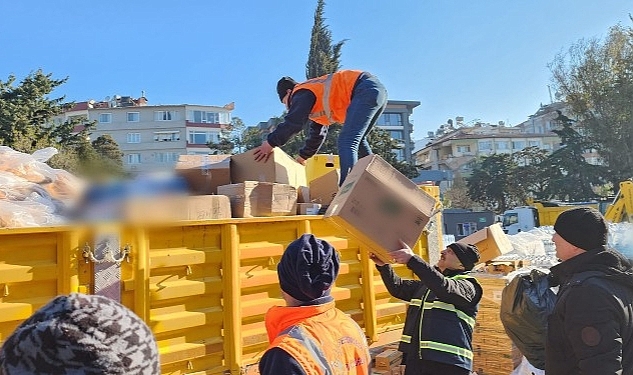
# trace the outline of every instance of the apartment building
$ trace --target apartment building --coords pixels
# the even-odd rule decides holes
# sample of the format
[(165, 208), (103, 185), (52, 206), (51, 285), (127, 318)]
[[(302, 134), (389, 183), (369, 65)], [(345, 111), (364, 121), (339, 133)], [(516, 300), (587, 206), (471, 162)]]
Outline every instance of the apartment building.
[(93, 101), (76, 103), (75, 107), (65, 113), (59, 120), (80, 117), (89, 121), (97, 120), (96, 129), (92, 132), (91, 139), (108, 133), (119, 146), (124, 155), (123, 162), (125, 170), (134, 173), (167, 170), (172, 169), (181, 154), (209, 154), (208, 142), (219, 142), (222, 128), (231, 123), (231, 114), (234, 107), (233, 103), (222, 106), (194, 105), (187, 104), (175, 105), (149, 105), (143, 94), (139, 99), (123, 96), (115, 96), (99, 102)]
[[(428, 141), (422, 148), (414, 152), (416, 163), (422, 168), (421, 175), (435, 176), (438, 171), (447, 172), (442, 175), (451, 177), (440, 180), (433, 180), (440, 185), (440, 190), (444, 191), (452, 186), (453, 179), (456, 174), (465, 177), (470, 176), (475, 159), (480, 156), (487, 156), (500, 153), (514, 153), (533, 146), (552, 152), (561, 147), (561, 140), (552, 130), (560, 128), (562, 124), (557, 119), (560, 114), (566, 114), (567, 110), (565, 103), (559, 102), (546, 105), (541, 105), (539, 109), (525, 121), (515, 126), (507, 126), (502, 122), (495, 124), (487, 124), (479, 123), (464, 125), (462, 117), (455, 118), (455, 124), (451, 119), (436, 132), (430, 132)], [(595, 155), (589, 153), (585, 155), (589, 163)]]
[[(398, 148), (392, 150), (399, 160), (413, 163), (413, 157), (414, 143), (411, 137), (413, 130), (413, 124), (410, 118), (414, 108), (420, 105), (420, 101), (388, 100), (386, 108), (377, 121), (376, 126), (388, 132), (394, 140), (398, 141)], [(263, 139), (275, 128), (279, 121), (277, 118), (272, 118), (267, 121), (263, 121), (256, 125)]]

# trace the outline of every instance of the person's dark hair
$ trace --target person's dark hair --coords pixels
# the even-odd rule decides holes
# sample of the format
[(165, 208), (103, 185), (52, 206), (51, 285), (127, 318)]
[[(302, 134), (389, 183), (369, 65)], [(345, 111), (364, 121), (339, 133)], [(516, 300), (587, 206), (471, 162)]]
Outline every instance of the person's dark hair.
[(281, 102), (286, 95), (288, 89), (293, 89), (297, 83), (293, 78), (286, 76), (284, 76), (278, 81), (277, 86), (277, 92), (279, 96)]

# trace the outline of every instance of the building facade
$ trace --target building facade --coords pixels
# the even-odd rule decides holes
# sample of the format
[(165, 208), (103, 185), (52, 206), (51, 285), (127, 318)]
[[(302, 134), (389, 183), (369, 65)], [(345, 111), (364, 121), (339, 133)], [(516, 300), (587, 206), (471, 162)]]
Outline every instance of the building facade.
[(221, 107), (200, 105), (149, 105), (144, 97), (138, 99), (116, 96), (112, 100), (80, 102), (58, 119), (64, 121), (70, 118), (80, 117), (88, 121), (96, 120), (97, 124), (91, 135), (93, 139), (106, 134), (110, 135), (119, 146), (124, 155), (123, 164), (126, 171), (133, 173), (167, 170), (172, 169), (181, 154), (209, 154), (208, 142), (219, 142), (221, 135), (221, 130), (231, 123), (231, 113), (234, 107), (232, 103)]
[(515, 126), (506, 126), (502, 123), (496, 125), (477, 123), (471, 126), (464, 126), (458, 120), (454, 128), (452, 122), (442, 127), (436, 136), (430, 139), (426, 145), (414, 153), (416, 165), (422, 167), (421, 175), (427, 170), (435, 170), (446, 171), (448, 175), (453, 177), (449, 180), (435, 181), (440, 185), (440, 190), (444, 191), (451, 187), (454, 176), (469, 177), (472, 172), (475, 160), (479, 157), (502, 153), (514, 153), (529, 147), (535, 147), (552, 152), (560, 148), (560, 137), (551, 131), (560, 125), (555, 119), (558, 115), (556, 106), (545, 108), (543, 107), (527, 121)]

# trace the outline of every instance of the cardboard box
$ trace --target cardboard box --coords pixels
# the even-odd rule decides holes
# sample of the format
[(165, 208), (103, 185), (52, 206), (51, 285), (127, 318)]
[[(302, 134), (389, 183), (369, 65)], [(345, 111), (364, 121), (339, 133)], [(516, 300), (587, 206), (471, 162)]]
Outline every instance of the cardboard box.
[(278, 147), (275, 147), (272, 154), (267, 162), (260, 161), (260, 162), (255, 161), (254, 153), (256, 149), (251, 150), (231, 157), (231, 183), (241, 183), (247, 181), (255, 181), (287, 184), (297, 188), (300, 186), (307, 186), (306, 179), (305, 167), (297, 162)]
[(479, 263), (484, 263), (499, 256), (507, 253), (513, 249), (512, 245), (507, 236), (503, 231), (500, 223), (495, 223), (472, 234), (466, 237), (461, 239), (457, 242), (476, 245), (479, 251), (480, 255)]
[(175, 167), (175, 173), (186, 180), (192, 194), (201, 195), (216, 194), (218, 186), (229, 184), (231, 183), (230, 166), (230, 159), (231, 155), (180, 155), (177, 163)]
[(144, 197), (132, 198), (122, 203), (122, 210), (123, 220), (136, 223), (149, 223), (170, 222), (184, 220), (231, 219), (231, 210), (229, 197), (221, 195), (209, 195), (187, 196), (174, 195), (170, 196), (166, 196)]
[(322, 205), (317, 203), (297, 203), (297, 214), (300, 215), (318, 215)]
[(338, 183), (340, 178), (340, 174), (339, 170), (333, 170), (311, 181), (309, 184), (310, 202), (319, 203), (325, 206), (330, 204), (336, 195), (339, 189)]
[(387, 349), (380, 353), (375, 356), (375, 368), (380, 369), (386, 370), (390, 370), (395, 365), (399, 366), (402, 359), (402, 352), (394, 349)]
[(295, 215), (297, 211), (297, 190), (293, 187), (289, 185), (254, 181), (247, 181), (242, 183), (226, 185), (218, 187), (218, 193), (229, 197), (233, 217), (244, 218), (244, 217), (279, 216)]
[(310, 192), (309, 187), (305, 186), (299, 186), (297, 189), (298, 199), (298, 203), (310, 203)]
[(323, 217), (340, 226), (375, 253), (383, 262), (392, 262), (389, 252), (401, 249), (400, 239), (413, 248), (431, 217), (435, 212), (436, 200), (431, 196), (377, 155), (369, 155), (359, 160), (353, 168)]

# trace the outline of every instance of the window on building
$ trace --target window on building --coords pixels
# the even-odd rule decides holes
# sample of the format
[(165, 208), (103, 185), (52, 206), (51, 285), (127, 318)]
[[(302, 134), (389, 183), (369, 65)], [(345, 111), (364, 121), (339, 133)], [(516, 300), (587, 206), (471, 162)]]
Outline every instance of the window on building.
[(139, 122), (140, 120), (140, 113), (138, 112), (127, 112), (127, 122)]
[(179, 119), (179, 112), (177, 111), (155, 111), (154, 114), (154, 120), (157, 121), (174, 121)]
[(466, 222), (464, 223), (458, 223), (457, 226), (457, 235), (460, 236), (467, 236), (477, 231), (477, 224), (473, 222)]
[(111, 123), (112, 121), (112, 114), (110, 113), (102, 113), (100, 114), (99, 115), (99, 123)]
[(404, 132), (401, 130), (389, 130), (389, 133), (392, 139), (402, 141), (404, 140)]
[(478, 147), (480, 151), (492, 150), (492, 141), (479, 141), (478, 143)]
[(160, 152), (155, 154), (155, 158), (156, 162), (161, 163), (176, 163), (179, 157), (179, 154), (175, 152)]
[(470, 152), (470, 145), (457, 145), (456, 148), (457, 148), (457, 152), (462, 153), (466, 153)]
[(499, 150), (507, 150), (509, 145), (508, 142), (509, 141), (496, 141), (495, 144), (496, 149)]
[(384, 126), (401, 126), (403, 125), (402, 114), (400, 113), (382, 113), (377, 122), (377, 125)]
[(188, 111), (188, 116), (187, 120), (191, 122), (198, 123), (211, 123), (216, 124), (220, 123), (220, 114), (216, 112), (212, 112), (192, 110), (193, 111)]
[(531, 140), (533, 141), (529, 141), (528, 143), (530, 147), (535, 146), (535, 147), (539, 147), (541, 146), (541, 142), (537, 140)]
[(140, 133), (127, 133), (127, 143), (140, 143), (141, 141), (141, 137)]
[(141, 155), (138, 153), (131, 153), (126, 155), (127, 164), (140, 164), (141, 162)]
[(215, 132), (193, 131), (189, 131), (188, 142), (191, 144), (206, 144), (209, 142), (217, 143), (220, 139), (219, 132)]
[(180, 132), (178, 131), (160, 131), (158, 132), (154, 132), (154, 141), (161, 142), (175, 141), (179, 141), (180, 139)]
[(525, 141), (512, 141), (512, 149), (515, 150), (523, 150), (525, 147)]

